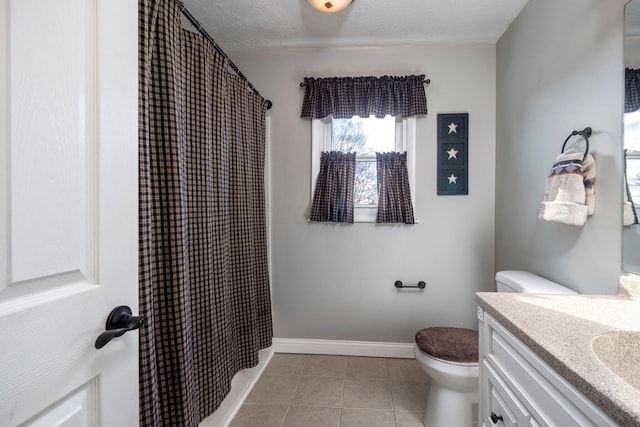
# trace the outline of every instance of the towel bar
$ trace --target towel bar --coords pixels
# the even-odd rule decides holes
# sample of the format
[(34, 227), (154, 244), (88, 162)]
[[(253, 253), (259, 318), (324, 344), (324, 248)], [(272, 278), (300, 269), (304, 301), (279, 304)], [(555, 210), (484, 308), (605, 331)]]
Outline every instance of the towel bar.
[(426, 287), (426, 283), (424, 281), (420, 281), (415, 285), (404, 285), (402, 281), (398, 280), (394, 282), (394, 286), (399, 289), (412, 288), (416, 288), (423, 289)]

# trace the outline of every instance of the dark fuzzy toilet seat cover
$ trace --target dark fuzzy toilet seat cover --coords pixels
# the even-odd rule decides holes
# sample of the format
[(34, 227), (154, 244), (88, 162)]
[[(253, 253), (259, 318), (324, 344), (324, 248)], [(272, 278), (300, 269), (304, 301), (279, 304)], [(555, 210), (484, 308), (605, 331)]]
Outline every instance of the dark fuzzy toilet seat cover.
[(463, 328), (443, 327), (432, 327), (425, 328), (417, 332), (415, 339), (416, 343), (422, 351), (436, 358), (451, 362), (464, 363), (478, 363), (478, 331)]

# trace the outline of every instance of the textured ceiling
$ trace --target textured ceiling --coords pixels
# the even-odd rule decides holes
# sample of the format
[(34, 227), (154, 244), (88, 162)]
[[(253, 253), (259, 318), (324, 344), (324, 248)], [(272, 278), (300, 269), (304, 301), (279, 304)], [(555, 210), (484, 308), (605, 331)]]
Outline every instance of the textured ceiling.
[(444, 43), (495, 43), (529, 0), (354, 0), (353, 4), (341, 12), (328, 14), (317, 11), (309, 6), (305, 0), (184, 0), (185, 6), (222, 48), (228, 51), (265, 48), (371, 46)]

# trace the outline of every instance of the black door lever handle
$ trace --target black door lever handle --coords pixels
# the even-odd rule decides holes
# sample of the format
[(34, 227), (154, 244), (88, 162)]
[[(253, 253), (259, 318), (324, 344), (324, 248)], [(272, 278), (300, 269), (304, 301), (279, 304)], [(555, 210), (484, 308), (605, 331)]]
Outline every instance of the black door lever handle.
[(106, 331), (99, 335), (95, 343), (95, 348), (99, 349), (103, 347), (114, 338), (122, 335), (127, 332), (140, 328), (144, 322), (144, 317), (132, 316), (132, 310), (127, 306), (118, 306), (112, 311), (107, 319), (106, 326)]

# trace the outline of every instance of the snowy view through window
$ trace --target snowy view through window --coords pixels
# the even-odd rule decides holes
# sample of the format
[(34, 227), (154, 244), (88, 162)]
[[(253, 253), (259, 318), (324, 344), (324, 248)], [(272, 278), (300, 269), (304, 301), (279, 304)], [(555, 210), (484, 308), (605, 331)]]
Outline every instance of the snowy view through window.
[(357, 153), (356, 173), (354, 187), (354, 204), (362, 206), (377, 206), (377, 187), (376, 152), (385, 152), (396, 151), (395, 130), (395, 118), (391, 116), (379, 119), (372, 116), (368, 118), (354, 117), (350, 119), (332, 119), (332, 143), (331, 147), (332, 151), (353, 152)]

